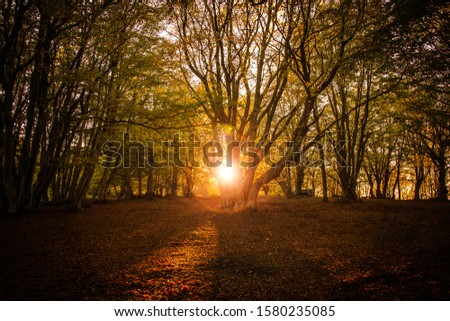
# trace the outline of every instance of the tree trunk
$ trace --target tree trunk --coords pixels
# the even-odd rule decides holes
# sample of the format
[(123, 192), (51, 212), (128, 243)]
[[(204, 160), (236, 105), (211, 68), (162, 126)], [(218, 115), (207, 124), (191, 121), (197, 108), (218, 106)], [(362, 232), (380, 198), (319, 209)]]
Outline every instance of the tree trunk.
[(82, 205), (85, 200), (92, 177), (94, 173), (94, 167), (93, 163), (88, 165), (84, 166), (82, 175), (77, 183), (75, 183), (76, 187), (69, 196), (67, 203), (68, 210), (76, 212), (82, 209)]
[(446, 162), (445, 155), (444, 157), (440, 157), (438, 161), (438, 192), (437, 199), (441, 201), (447, 201), (448, 199), (448, 191), (446, 183)]
[(287, 197), (291, 197), (292, 196), (291, 179), (291, 166), (287, 166), (286, 171), (286, 191)]
[[(54, 32), (50, 26), (49, 17), (43, 14), (40, 21), (38, 39), (35, 49), (35, 64), (31, 76), (29, 96), (29, 103), (27, 107), (25, 133), (23, 140), (21, 153), (19, 162), (20, 176), (20, 180), (18, 198), (18, 204), (19, 210), (23, 209), (28, 210), (32, 205), (32, 185), (42, 139), (45, 130), (47, 113), (48, 76), (51, 63), (50, 51), (51, 41)], [(35, 199), (40, 197), (35, 195)]]
[(295, 193), (296, 196), (301, 196), (302, 194), (302, 189), (304, 181), (304, 176), (305, 168), (304, 166), (300, 164), (301, 165), (296, 166), (296, 170)]
[(388, 168), (387, 168), (384, 173), (384, 179), (382, 193), (382, 198), (385, 199), (387, 198), (387, 194), (389, 183), (389, 181), (391, 173)]
[(191, 166), (188, 164), (186, 164), (185, 171), (186, 182), (186, 186), (185, 197), (192, 197), (194, 196), (193, 192), (194, 182), (192, 172), (192, 166)]
[(248, 200), (249, 200), (251, 187), (255, 177), (256, 171), (256, 165), (255, 167), (251, 167), (246, 170), (243, 180), (243, 195), (242, 202), (243, 202), (242, 206), (245, 207)]
[(319, 150), (321, 165), (320, 165), (322, 184), (322, 190), (323, 196), (322, 198), (323, 202), (328, 202), (328, 194), (327, 179), (326, 172), (325, 159), (325, 155), (322, 147)]
[(418, 166), (414, 166), (415, 173), (415, 177), (414, 196), (414, 200), (420, 200), (420, 189), (423, 182), (425, 178), (425, 173), (423, 165), (422, 164)]
[(397, 168), (397, 184), (398, 196), (398, 200), (400, 200), (402, 199), (401, 188), (401, 167), (400, 162)]
[(116, 168), (110, 169), (105, 168), (104, 171), (101, 181), (99, 184), (97, 191), (94, 196), (94, 199), (96, 199), (100, 201), (105, 201), (107, 196), (108, 190), (116, 171)]
[(376, 197), (374, 191), (374, 184), (372, 176), (369, 172), (370, 171), (366, 170), (366, 174), (369, 186), (369, 196), (370, 198), (374, 198)]
[(256, 210), (257, 208), (257, 198), (259, 191), (260, 187), (259, 184), (253, 184), (250, 190), (248, 200), (249, 198), (249, 204), (251, 209)]
[[(3, 191), (5, 195), (4, 203), (4, 207), (7, 208), (8, 213), (15, 213), (17, 210), (17, 179), (15, 163), (15, 145), (13, 139), (13, 133), (14, 125), (12, 117), (13, 97), (13, 86), (5, 83), (3, 86), (4, 96), (3, 101), (0, 105), (1, 107), (2, 117), (0, 117), (0, 121), (2, 126), (2, 133), (4, 136), (0, 138), (4, 146), (2, 146), (4, 150), (2, 156), (3, 160), (2, 175), (2, 179)], [(7, 65), (5, 69), (9, 68)]]
[(139, 198), (142, 197), (143, 193), (142, 190), (143, 192), (142, 183), (142, 171), (139, 167), (137, 170), (138, 187), (138, 196)]
[(151, 167), (150, 167), (147, 173), (147, 189), (146, 194), (147, 198), (152, 199), (154, 195), (153, 188), (154, 173), (154, 169)]
[(376, 184), (376, 198), (380, 198), (379, 199), (383, 198), (382, 195), (381, 181), (381, 177), (379, 178), (375, 178)]
[(286, 165), (288, 161), (292, 160), (294, 156), (294, 152), (299, 150), (301, 143), (309, 130), (308, 124), (308, 120), (315, 105), (316, 97), (308, 96), (304, 103), (304, 108), (300, 119), (297, 124), (291, 139), (294, 143), (294, 145), (288, 153), (273, 166), (262, 174), (258, 179), (252, 183), (250, 190), (248, 199), (246, 201), (252, 209), (256, 209), (258, 192), (263, 185), (268, 183), (279, 176)]
[(172, 172), (172, 176), (170, 190), (171, 196), (177, 196), (178, 182), (178, 168), (175, 166), (173, 166)]

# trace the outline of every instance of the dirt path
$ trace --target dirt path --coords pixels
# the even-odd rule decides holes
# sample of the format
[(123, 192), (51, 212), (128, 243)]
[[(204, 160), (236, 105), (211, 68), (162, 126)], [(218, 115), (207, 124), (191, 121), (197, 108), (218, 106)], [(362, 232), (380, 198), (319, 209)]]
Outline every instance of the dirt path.
[(57, 208), (49, 208), (38, 216), (0, 217), (0, 300), (97, 300), (319, 300), (324, 299), (375, 300), (448, 300), (450, 296), (449, 260), (450, 238), (450, 205), (428, 202), (367, 201), (360, 204), (322, 203), (316, 199), (286, 200), (282, 198), (262, 198), (258, 212), (245, 211), (239, 213), (218, 211), (218, 199), (137, 200), (113, 202), (94, 206), (80, 213), (68, 214)]

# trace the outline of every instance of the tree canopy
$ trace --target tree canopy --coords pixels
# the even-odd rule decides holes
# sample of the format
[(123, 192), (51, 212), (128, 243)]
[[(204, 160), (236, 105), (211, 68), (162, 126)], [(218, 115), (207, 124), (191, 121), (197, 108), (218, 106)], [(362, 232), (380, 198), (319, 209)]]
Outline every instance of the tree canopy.
[(369, 197), (405, 199), (434, 198), (447, 201), (450, 134), (449, 94), (450, 54), (450, 7), (447, 1), (366, 1), (276, 0), (254, 1), (215, 0), (154, 2), (150, 1), (52, 1), (6, 0), (2, 2), (0, 20), (0, 185), (1, 205), (6, 212), (35, 211), (44, 203), (60, 203), (76, 211), (89, 201), (116, 198), (220, 195), (225, 208), (257, 207), (257, 194), (262, 190), (294, 197), (309, 194), (324, 197), (338, 196), (348, 201)]

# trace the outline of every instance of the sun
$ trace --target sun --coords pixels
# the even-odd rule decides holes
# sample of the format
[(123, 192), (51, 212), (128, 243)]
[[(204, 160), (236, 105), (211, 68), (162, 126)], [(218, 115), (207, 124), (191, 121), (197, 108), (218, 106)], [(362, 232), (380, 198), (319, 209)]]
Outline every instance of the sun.
[(235, 174), (233, 168), (229, 166), (224, 166), (219, 169), (219, 178), (220, 180), (225, 182), (229, 182), (233, 181)]

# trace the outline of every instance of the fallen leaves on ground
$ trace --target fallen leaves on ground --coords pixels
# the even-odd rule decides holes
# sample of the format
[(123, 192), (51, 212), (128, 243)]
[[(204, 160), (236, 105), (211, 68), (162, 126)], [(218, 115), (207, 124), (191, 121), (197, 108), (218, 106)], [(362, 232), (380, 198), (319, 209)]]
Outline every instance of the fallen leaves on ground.
[(370, 200), (356, 204), (333, 202), (325, 204), (316, 199), (307, 197), (289, 200), (276, 197), (261, 197), (258, 211), (244, 211), (236, 212), (219, 210), (219, 199), (174, 199), (115, 201), (95, 205), (77, 214), (64, 213), (64, 209), (49, 207), (39, 214), (0, 218), (0, 299), (7, 300), (340, 300), (448, 300), (450, 296), (449, 257), (450, 241), (448, 232), (450, 224), (448, 203), (378, 200)]

